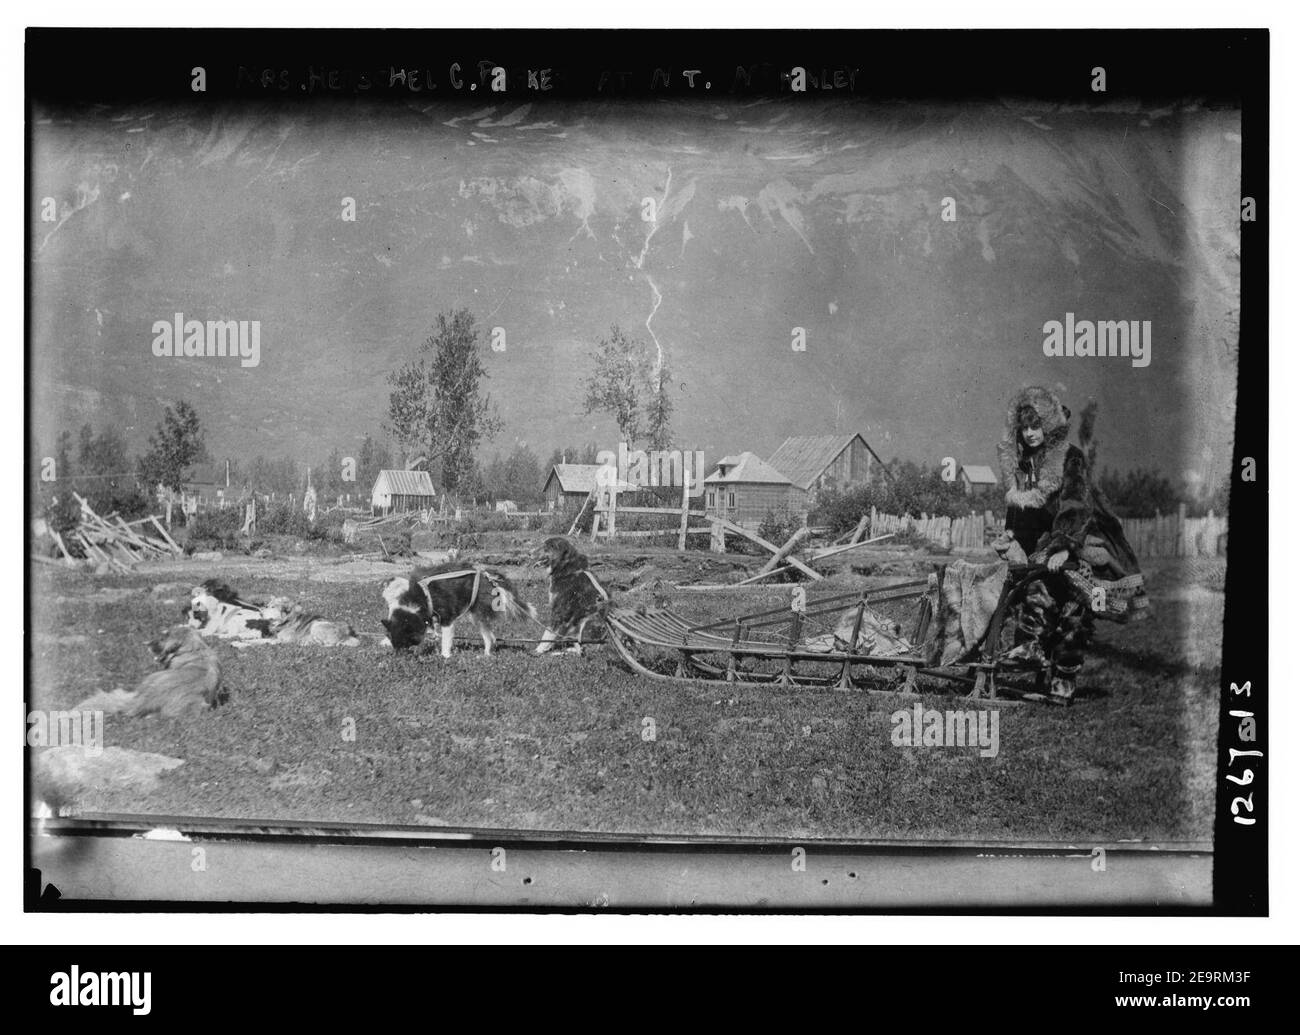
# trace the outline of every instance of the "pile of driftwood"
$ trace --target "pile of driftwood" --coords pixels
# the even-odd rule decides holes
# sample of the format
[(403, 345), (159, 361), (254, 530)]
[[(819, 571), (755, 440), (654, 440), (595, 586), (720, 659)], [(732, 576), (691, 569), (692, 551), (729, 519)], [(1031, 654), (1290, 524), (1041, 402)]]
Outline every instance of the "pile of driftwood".
[[(34, 555), (38, 561), (76, 566), (87, 562), (103, 571), (129, 572), (136, 563), (149, 560), (172, 559), (183, 555), (183, 551), (168, 534), (161, 521), (152, 515), (129, 523), (115, 512), (106, 517), (100, 516), (81, 495), (73, 493), (80, 507), (78, 525), (62, 534), (50, 526), (46, 529), (63, 560)], [(84, 554), (80, 560), (73, 552)]]

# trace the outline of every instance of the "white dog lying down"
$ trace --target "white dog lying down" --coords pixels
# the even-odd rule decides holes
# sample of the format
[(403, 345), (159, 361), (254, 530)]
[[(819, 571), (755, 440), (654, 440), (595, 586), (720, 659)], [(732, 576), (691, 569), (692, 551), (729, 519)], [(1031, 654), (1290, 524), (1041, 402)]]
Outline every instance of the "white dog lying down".
[(240, 640), (232, 645), (238, 648), (281, 643), (329, 646), (358, 646), (361, 642), (350, 623), (332, 621), (306, 611), (300, 603), (293, 603), (287, 598), (279, 597), (271, 599), (261, 611), (266, 631), (262, 638)]
[(188, 626), (198, 630), (203, 636), (215, 636), (225, 639), (259, 639), (266, 635), (266, 623), (260, 606), (242, 599), (227, 585), (216, 579), (209, 579), (192, 590), (190, 604), (183, 611)]

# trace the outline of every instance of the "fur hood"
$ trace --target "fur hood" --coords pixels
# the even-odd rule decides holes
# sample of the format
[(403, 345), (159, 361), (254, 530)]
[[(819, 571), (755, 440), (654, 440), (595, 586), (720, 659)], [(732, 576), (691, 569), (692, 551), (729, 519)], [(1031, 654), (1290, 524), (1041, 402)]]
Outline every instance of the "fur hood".
[[(1006, 410), (1004, 432), (997, 448), (999, 466), (1008, 504), (1025, 508), (1042, 507), (1062, 485), (1068, 443), (1070, 412), (1055, 393), (1045, 387), (1031, 386), (1020, 390), (1011, 399)], [(1025, 450), (1020, 434), (1019, 414), (1024, 406), (1032, 407), (1041, 421), (1044, 437), (1038, 468), (1038, 485), (1033, 488), (1022, 488), (1019, 479), (1021, 458)]]

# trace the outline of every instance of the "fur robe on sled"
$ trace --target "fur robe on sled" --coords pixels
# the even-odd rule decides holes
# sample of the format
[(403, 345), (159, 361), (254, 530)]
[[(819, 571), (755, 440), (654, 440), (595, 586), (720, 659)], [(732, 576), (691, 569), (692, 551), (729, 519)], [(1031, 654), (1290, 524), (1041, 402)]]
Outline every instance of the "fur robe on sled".
[(958, 559), (945, 567), (941, 579), (934, 576), (928, 593), (933, 617), (929, 636), (924, 648), (927, 665), (944, 666), (972, 657), (983, 642), (1000, 598), (1008, 572), (1008, 565), (1002, 561), (977, 564)]

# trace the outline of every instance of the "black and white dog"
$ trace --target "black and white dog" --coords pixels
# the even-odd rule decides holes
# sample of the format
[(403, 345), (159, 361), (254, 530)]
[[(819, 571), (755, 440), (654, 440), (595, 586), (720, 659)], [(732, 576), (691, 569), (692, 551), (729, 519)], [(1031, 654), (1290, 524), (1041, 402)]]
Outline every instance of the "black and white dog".
[(558, 640), (575, 640), (572, 652), (581, 653), (582, 634), (589, 623), (602, 619), (609, 605), (610, 594), (588, 568), (588, 559), (565, 538), (554, 536), (545, 540), (540, 550), (550, 576), (549, 600), (551, 609), (551, 622), (534, 653), (541, 654), (550, 651)]
[(496, 640), (491, 626), (498, 617), (536, 619), (535, 609), (521, 599), (512, 583), (501, 573), (478, 566), (452, 562), (434, 567), (416, 569), (409, 577), (396, 577), (385, 585), (382, 593), (390, 614), (383, 622), (393, 648), (398, 651), (419, 646), (427, 630), (436, 626), (441, 630), (441, 657), (450, 658), (454, 633), (454, 622), (466, 615), (482, 635), (485, 656), (491, 654)]
[(230, 587), (217, 579), (209, 579), (192, 590), (190, 604), (182, 611), (188, 626), (207, 636), (214, 635), (223, 639), (255, 640), (267, 635), (267, 623), (262, 613), (261, 605), (244, 600)]

